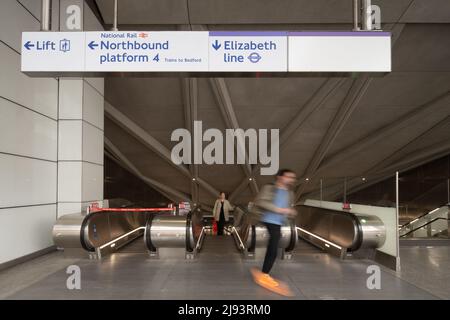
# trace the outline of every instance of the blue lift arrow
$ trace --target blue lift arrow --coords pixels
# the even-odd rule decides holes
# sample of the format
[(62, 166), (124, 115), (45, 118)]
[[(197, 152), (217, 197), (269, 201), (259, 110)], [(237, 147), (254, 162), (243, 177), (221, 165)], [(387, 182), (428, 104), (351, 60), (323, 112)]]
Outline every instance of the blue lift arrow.
[(31, 47), (34, 47), (34, 44), (31, 44), (31, 41), (27, 41), (29, 42), (26, 42), (24, 46), (27, 50), (31, 50)]
[(88, 44), (88, 47), (93, 50), (99, 45), (94, 43), (96, 42), (92, 41)]
[(212, 47), (217, 51), (221, 46), (221, 45), (216, 38), (215, 43), (212, 44)]

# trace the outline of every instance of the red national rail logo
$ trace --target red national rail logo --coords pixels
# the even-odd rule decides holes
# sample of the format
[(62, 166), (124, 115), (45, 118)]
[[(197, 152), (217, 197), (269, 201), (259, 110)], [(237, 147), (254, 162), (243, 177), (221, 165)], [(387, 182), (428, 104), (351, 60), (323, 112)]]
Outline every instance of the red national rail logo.
[(142, 32), (144, 33), (140, 33), (137, 35), (141, 38), (147, 38), (148, 37), (148, 33), (146, 33)]

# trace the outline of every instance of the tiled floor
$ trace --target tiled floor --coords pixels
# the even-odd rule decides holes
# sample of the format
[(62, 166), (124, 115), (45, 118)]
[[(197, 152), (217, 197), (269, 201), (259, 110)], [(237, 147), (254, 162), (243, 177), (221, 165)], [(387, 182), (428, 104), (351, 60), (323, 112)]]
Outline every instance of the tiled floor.
[[(226, 236), (220, 237), (207, 236), (202, 251), (195, 260), (184, 260), (184, 250), (161, 250), (159, 259), (150, 259), (146, 252), (140, 239), (117, 253), (100, 261), (84, 259), (76, 260), (63, 258), (61, 253), (54, 253), (39, 264), (32, 261), (0, 273), (0, 297), (10, 299), (222, 299), (287, 299), (270, 292), (254, 284), (249, 273), (250, 267), (262, 265), (264, 249), (260, 249), (254, 260), (246, 260), (238, 253), (231, 237)], [(381, 289), (368, 289), (366, 283), (369, 276), (366, 269), (373, 262), (361, 260), (341, 260), (323, 253), (300, 241), (292, 260), (277, 260), (273, 269), (273, 276), (288, 283), (296, 295), (293, 299), (427, 299), (450, 298), (449, 289), (438, 285), (445, 278), (449, 284), (449, 248), (431, 253), (420, 250), (407, 252), (402, 261), (405, 265), (400, 275), (381, 268)], [(422, 258), (428, 254), (430, 262), (438, 260), (439, 281), (430, 282), (426, 273), (419, 277), (414, 265), (432, 271), (432, 267), (428, 264), (416, 263), (416, 258)], [(81, 290), (68, 290), (66, 286), (67, 277), (66, 266), (76, 263), (81, 269)], [(18, 287), (13, 288), (14, 283), (9, 280), (11, 276), (16, 277)], [(20, 274), (27, 275), (24, 281), (20, 281)], [(10, 281), (6, 288), (2, 285)]]
[(450, 247), (446, 246), (430, 246), (426, 247), (402, 247), (400, 252), (401, 258), (401, 270), (398, 274), (401, 278), (436, 295), (444, 299), (450, 299)]

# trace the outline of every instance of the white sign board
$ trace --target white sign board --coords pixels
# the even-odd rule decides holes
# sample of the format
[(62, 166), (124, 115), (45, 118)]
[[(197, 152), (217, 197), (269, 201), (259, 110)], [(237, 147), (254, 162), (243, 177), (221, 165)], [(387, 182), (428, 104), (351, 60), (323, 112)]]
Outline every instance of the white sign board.
[(265, 72), (287, 72), (287, 32), (209, 32), (209, 71), (225, 72), (230, 71), (234, 71), (253, 72), (258, 71)]
[(22, 51), (21, 55), (22, 63), (22, 71), (58, 71), (73, 72), (84, 71), (85, 63), (84, 59), (85, 53), (85, 38), (84, 33), (80, 32), (27, 32), (22, 34)]
[(104, 72), (117, 71), (148, 72), (154, 71), (158, 72), (165, 71), (208, 71), (208, 32), (184, 32), (86, 32), (86, 62), (85, 71), (106, 71)]
[(22, 72), (66, 72), (79, 73), (81, 77), (85, 73), (110, 72), (391, 72), (391, 34), (386, 32), (244, 32), (168, 31), (143, 32), (139, 31), (108, 32), (23, 32), (22, 37)]
[(290, 32), (289, 36), (288, 71), (293, 72), (391, 72), (391, 34), (386, 32)]

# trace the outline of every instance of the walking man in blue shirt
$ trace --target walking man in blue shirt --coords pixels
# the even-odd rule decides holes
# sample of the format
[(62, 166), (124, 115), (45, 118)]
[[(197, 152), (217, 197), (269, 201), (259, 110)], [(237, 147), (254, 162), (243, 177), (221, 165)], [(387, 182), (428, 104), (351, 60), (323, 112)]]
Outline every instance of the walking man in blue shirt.
[(251, 271), (256, 283), (270, 290), (286, 296), (291, 296), (293, 295), (288, 286), (272, 278), (269, 274), (276, 259), (278, 249), (279, 241), (281, 237), (281, 226), (287, 223), (287, 217), (295, 217), (297, 213), (294, 207), (294, 196), (291, 189), (296, 180), (296, 175), (292, 170), (286, 169), (281, 169), (277, 174), (275, 184), (266, 185), (262, 188), (255, 201), (255, 205), (260, 212), (261, 221), (267, 228), (269, 235), (269, 239), (266, 253), (262, 269), (262, 272), (254, 268)]

